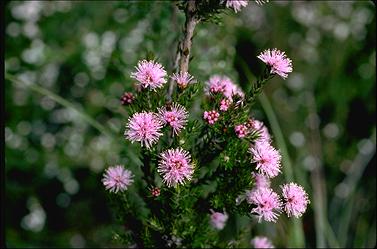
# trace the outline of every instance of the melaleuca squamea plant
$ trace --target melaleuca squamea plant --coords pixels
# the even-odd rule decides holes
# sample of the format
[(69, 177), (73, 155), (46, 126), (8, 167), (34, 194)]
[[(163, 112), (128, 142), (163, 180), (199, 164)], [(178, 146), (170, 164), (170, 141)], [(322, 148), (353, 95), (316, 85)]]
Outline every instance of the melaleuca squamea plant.
[[(267, 82), (276, 75), (285, 80), (293, 70), (292, 62), (284, 52), (275, 48), (263, 50), (256, 56), (265, 66), (264, 72), (255, 82), (250, 83), (250, 90), (241, 89), (233, 79), (226, 75), (212, 73), (202, 80), (188, 72), (190, 44), (190, 27), (209, 17), (204, 12), (209, 10), (214, 1), (187, 1), (181, 5), (186, 13), (187, 20), (184, 35), (178, 46), (178, 68), (170, 73), (158, 59), (141, 58), (129, 76), (135, 82), (137, 91), (124, 93), (120, 96), (121, 104), (128, 114), (128, 119), (124, 121), (124, 133), (125, 151), (130, 146), (134, 146), (138, 160), (128, 160), (125, 166), (116, 166), (108, 168), (104, 173), (102, 181), (111, 198), (116, 215), (124, 227), (124, 231), (115, 234), (126, 246), (147, 247), (218, 247), (229, 245), (220, 238), (219, 231), (226, 229), (229, 220), (236, 215), (246, 215), (260, 223), (272, 223), (279, 222), (279, 217), (284, 214), (289, 218), (299, 218), (304, 214), (310, 201), (303, 187), (293, 182), (285, 183), (276, 189), (274, 182), (283, 172), (282, 155), (279, 149), (275, 146), (273, 137), (266, 124), (250, 115), (253, 104)], [(228, 1), (218, 1), (214, 9), (232, 8), (236, 12), (247, 5), (247, 1)], [(272, 243), (266, 238), (257, 236), (247, 245), (273, 247)], [(266, 1), (255, 1), (259, 4)], [(199, 101), (200, 105), (192, 106)], [(137, 169), (131, 172), (128, 168)]]

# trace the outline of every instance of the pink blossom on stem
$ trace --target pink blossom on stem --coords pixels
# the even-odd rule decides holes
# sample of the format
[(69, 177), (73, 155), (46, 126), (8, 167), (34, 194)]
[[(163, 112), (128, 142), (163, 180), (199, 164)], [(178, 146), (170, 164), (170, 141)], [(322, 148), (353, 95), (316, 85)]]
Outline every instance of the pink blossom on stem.
[(278, 216), (281, 211), (281, 202), (277, 193), (276, 193), (270, 188), (258, 188), (250, 192), (250, 196), (247, 197), (247, 201), (252, 204), (257, 206), (251, 210), (251, 212), (257, 214), (259, 218), (258, 222), (261, 222), (262, 219), (269, 222), (276, 222)]
[(212, 213), (210, 218), (210, 222), (211, 226), (218, 230), (222, 230), (224, 227), (228, 218), (228, 214), (224, 211), (224, 213), (219, 212), (215, 212), (211, 209), (210, 208), (211, 213)]
[(219, 116), (220, 116), (218, 112), (214, 110), (210, 110), (212, 111), (205, 111), (203, 115), (203, 118), (211, 125), (212, 125), (218, 120)]
[(229, 8), (233, 8), (236, 13), (242, 9), (240, 8), (246, 7), (248, 5), (248, 1), (246, 0), (227, 0), (226, 3), (226, 7)]
[(132, 72), (131, 74), (131, 78), (133, 78), (137, 80), (138, 81), (141, 88), (148, 88), (148, 86), (151, 90), (155, 90), (156, 88), (160, 88), (167, 82), (165, 78), (167, 74), (162, 65), (152, 60), (148, 61), (147, 60), (143, 60), (138, 62), (138, 65), (134, 68), (136, 68), (136, 72)]
[(118, 166), (114, 166), (107, 168), (104, 174), (102, 181), (106, 189), (112, 192), (124, 191), (125, 190), (132, 184), (134, 180), (133, 179), (134, 176), (131, 171), (126, 169), (122, 166), (120, 165), (116, 165)]
[(222, 111), (227, 111), (229, 107), (232, 102), (230, 99), (222, 99), (220, 102), (220, 108), (218, 108)]
[(282, 190), (282, 195), (284, 199), (284, 209), (288, 216), (289, 217), (293, 215), (297, 218), (301, 217), (302, 215), (306, 210), (307, 206), (310, 202), (308, 198), (307, 194), (303, 188), (303, 187), (295, 183), (291, 183), (281, 186)]
[(188, 115), (189, 115), (185, 107), (179, 104), (175, 103), (171, 104), (172, 105), (161, 107), (163, 108), (158, 108), (159, 117), (163, 124), (167, 124), (173, 128), (173, 135), (176, 135), (183, 129), (187, 122)]
[(208, 96), (211, 93), (222, 93), (226, 98), (231, 99), (233, 95), (238, 95), (241, 97), (245, 96), (244, 95), (244, 94), (240, 88), (229, 78), (227, 76), (213, 75), (206, 83), (205, 91)]
[(292, 61), (287, 56), (286, 58), (285, 52), (280, 52), (282, 51), (275, 49), (272, 50), (268, 49), (264, 51), (258, 56), (257, 57), (265, 63), (270, 67), (271, 67), (270, 71), (272, 74), (276, 74), (280, 75), (283, 79), (287, 79), (289, 73), (293, 71)]
[(132, 103), (134, 99), (134, 95), (130, 92), (126, 92), (122, 95), (121, 100), (122, 105), (128, 105)]
[(143, 112), (139, 113), (135, 113), (132, 117), (129, 118), (126, 130), (124, 134), (126, 138), (132, 142), (140, 142), (141, 146), (145, 146), (149, 149), (152, 145), (156, 143), (163, 134), (159, 131), (162, 129), (162, 123), (156, 114), (152, 112)]
[(265, 175), (270, 178), (272, 178), (276, 176), (280, 173), (281, 161), (281, 156), (278, 150), (277, 150), (268, 143), (264, 141), (258, 142), (260, 141), (257, 141), (254, 146), (250, 147), (249, 151), (252, 155), (252, 162), (256, 162), (256, 168), (259, 172), (260, 173)]
[(255, 248), (274, 248), (273, 244), (271, 242), (267, 237), (261, 236), (256, 236), (250, 242), (254, 249)]
[(184, 184), (186, 180), (191, 180), (194, 172), (194, 166), (191, 162), (191, 157), (189, 153), (181, 148), (175, 149), (170, 149), (161, 153), (157, 171), (161, 174), (163, 178), (163, 182), (169, 187), (174, 187), (179, 184)]
[(179, 73), (175, 73), (170, 77), (177, 83), (178, 87), (182, 88), (182, 89), (186, 88), (189, 83), (194, 83), (192, 82), (194, 78), (195, 77), (191, 76), (188, 72), (181, 72)]
[(239, 138), (242, 138), (246, 136), (247, 134), (248, 136), (249, 131), (246, 125), (242, 124), (238, 125), (236, 125), (234, 129), (236, 134)]

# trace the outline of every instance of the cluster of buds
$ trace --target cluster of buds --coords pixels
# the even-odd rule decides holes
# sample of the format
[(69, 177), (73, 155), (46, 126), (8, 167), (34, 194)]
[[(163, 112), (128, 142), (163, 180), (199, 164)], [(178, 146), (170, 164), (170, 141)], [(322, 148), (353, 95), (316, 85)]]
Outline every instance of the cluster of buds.
[(135, 98), (133, 94), (130, 92), (125, 92), (120, 99), (121, 100), (121, 104), (124, 105), (128, 105), (133, 103), (131, 102), (133, 102)]
[(231, 99), (229, 99), (225, 98), (227, 99), (222, 99), (220, 103), (220, 110), (223, 111), (227, 111), (231, 103), (232, 103)]
[(249, 134), (249, 130), (247, 126), (243, 124), (239, 124), (241, 125), (236, 125), (234, 130), (235, 130), (236, 135), (240, 138), (242, 138), (248, 135)]
[(153, 187), (150, 191), (152, 196), (154, 197), (158, 197), (160, 194), (160, 188), (156, 187)]
[(203, 116), (206, 121), (211, 125), (212, 125), (218, 120), (219, 116), (220, 116), (218, 112), (214, 110), (210, 110), (212, 111), (205, 111)]

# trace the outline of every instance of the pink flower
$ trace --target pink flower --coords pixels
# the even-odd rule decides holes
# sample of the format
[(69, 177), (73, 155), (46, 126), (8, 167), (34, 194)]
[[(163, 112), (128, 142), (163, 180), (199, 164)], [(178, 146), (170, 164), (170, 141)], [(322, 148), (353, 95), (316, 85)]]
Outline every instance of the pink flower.
[(231, 79), (225, 76), (214, 75), (206, 82), (206, 86), (205, 91), (208, 95), (211, 93), (222, 93), (226, 98), (231, 99), (233, 95), (238, 95), (243, 98), (244, 94), (242, 91), (238, 86), (233, 83)]
[(285, 201), (284, 206), (284, 208), (288, 216), (289, 217), (293, 215), (297, 218), (302, 216), (301, 215), (306, 211), (307, 206), (310, 202), (308, 198), (307, 194), (303, 188), (303, 187), (295, 183), (291, 183), (281, 186), (282, 190), (282, 194)]
[(173, 134), (177, 135), (184, 127), (186, 125), (188, 116), (189, 115), (184, 106), (181, 105), (176, 103), (174, 103), (170, 106), (165, 106), (161, 108), (158, 108), (159, 113), (159, 117), (162, 122), (169, 125), (173, 128)]
[(257, 139), (257, 141), (262, 141), (269, 142), (271, 141), (271, 137), (266, 126), (262, 123), (264, 122), (254, 119), (249, 119), (246, 125), (248, 127), (253, 130), (258, 132), (259, 136)]
[(152, 91), (153, 90), (157, 88), (160, 88), (167, 82), (165, 78), (166, 76), (166, 72), (161, 64), (159, 64), (159, 63), (152, 61), (143, 60), (138, 62), (138, 65), (134, 68), (136, 68), (136, 72), (132, 72), (131, 74), (131, 78), (133, 78), (137, 80), (138, 81), (141, 88), (145, 88), (149, 87)]
[(219, 117), (219, 113), (217, 111), (213, 110), (209, 111), (205, 111), (203, 115), (203, 118), (211, 125), (212, 125), (217, 121)]
[(229, 78), (227, 76), (223, 76), (222, 79), (222, 83), (224, 86), (224, 93), (223, 91), (224, 96), (230, 99), (231, 99), (233, 95), (237, 95), (243, 98), (244, 94), (240, 88)]
[(134, 97), (132, 93), (130, 92), (126, 92), (122, 95), (121, 100), (122, 105), (128, 105), (132, 103), (134, 99)]
[(248, 5), (248, 1), (246, 0), (227, 0), (226, 3), (226, 7), (229, 8), (233, 8), (236, 13), (241, 10), (241, 8), (246, 6)]
[(250, 192), (250, 196), (248, 196), (247, 201), (251, 204), (253, 204), (257, 206), (251, 210), (252, 213), (256, 213), (259, 217), (259, 221), (260, 223), (263, 218), (265, 221), (272, 222), (276, 222), (276, 221), (278, 217), (278, 212), (281, 212), (281, 202), (280, 202), (278, 194), (274, 192), (271, 188), (258, 188)]
[(260, 236), (255, 236), (251, 241), (252, 246), (255, 248), (274, 248), (274, 247), (270, 240), (266, 237)]
[(182, 72), (178, 73), (174, 73), (171, 77), (172, 79), (176, 81), (178, 86), (183, 89), (187, 87), (187, 86), (191, 81), (191, 84), (193, 79), (195, 79), (187, 72)]
[(128, 186), (129, 186), (134, 182), (133, 177), (134, 177), (131, 171), (126, 169), (122, 166), (120, 165), (116, 165), (118, 166), (113, 166), (108, 168), (105, 172), (102, 181), (107, 191), (118, 193), (116, 192), (121, 191), (122, 191), (126, 190)]
[(242, 124), (238, 125), (236, 125), (234, 129), (236, 134), (239, 138), (242, 138), (246, 136), (249, 132), (249, 131), (246, 125)]
[(227, 111), (229, 107), (232, 102), (230, 99), (222, 99), (220, 103), (220, 110), (223, 111)]
[(262, 174), (252, 172), (252, 177), (254, 180), (254, 187), (257, 188), (266, 188), (270, 187), (270, 179), (264, 175)]
[(280, 164), (281, 156), (279, 152), (273, 147), (268, 143), (263, 141), (261, 142), (257, 141), (254, 146), (250, 147), (249, 151), (252, 155), (252, 162), (256, 162), (256, 169), (261, 173), (265, 175), (270, 178), (272, 178), (278, 175), (280, 171)]
[(191, 162), (191, 157), (189, 153), (181, 148), (175, 149), (170, 149), (161, 153), (157, 171), (161, 174), (163, 178), (163, 182), (169, 187), (175, 186), (178, 184), (184, 184), (186, 180), (191, 180), (194, 172), (194, 166)]
[(158, 117), (156, 113), (150, 112), (143, 112), (139, 113), (135, 113), (128, 121), (127, 128), (124, 134), (126, 138), (132, 142), (132, 143), (136, 141), (141, 143), (141, 146), (145, 146), (149, 149), (152, 145), (156, 143), (163, 134), (159, 131), (162, 129), (162, 124)]
[(215, 212), (211, 209), (210, 208), (211, 213), (212, 213), (210, 218), (210, 222), (211, 226), (215, 228), (215, 229), (222, 230), (224, 227), (228, 218), (228, 216), (226, 212), (224, 210), (224, 213), (219, 212)]
[(288, 73), (292, 72), (293, 69), (292, 62), (289, 58), (286, 57), (285, 52), (278, 51), (276, 48), (272, 50), (268, 49), (264, 51), (258, 56), (257, 57), (269, 66), (271, 67), (270, 73), (275, 74), (276, 74), (280, 75), (283, 79), (287, 79)]

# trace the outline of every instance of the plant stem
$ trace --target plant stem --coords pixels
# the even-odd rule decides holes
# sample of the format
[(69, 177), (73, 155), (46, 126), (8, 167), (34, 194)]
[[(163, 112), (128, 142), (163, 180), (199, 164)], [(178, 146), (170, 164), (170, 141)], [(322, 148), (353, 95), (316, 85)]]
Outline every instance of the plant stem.
[[(177, 52), (175, 63), (175, 67), (178, 67), (178, 72), (187, 72), (189, 67), (190, 54), (192, 45), (192, 40), (194, 32), (196, 26), (200, 21), (197, 17), (195, 13), (196, 9), (196, 1), (187, 1), (187, 5), (185, 11), (186, 19), (183, 39), (179, 42)], [(174, 81), (171, 79), (169, 83), (168, 95), (168, 99), (172, 99), (171, 98), (173, 91)]]

